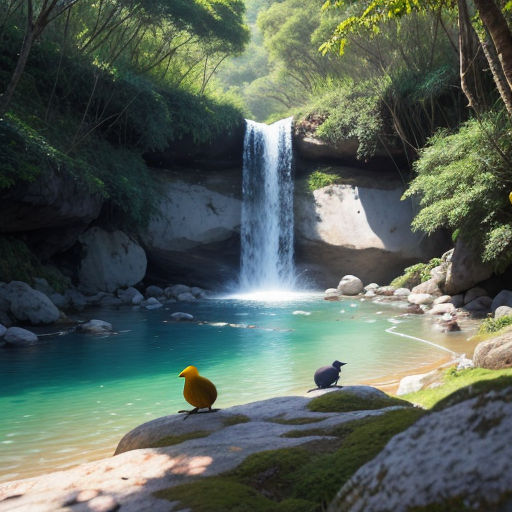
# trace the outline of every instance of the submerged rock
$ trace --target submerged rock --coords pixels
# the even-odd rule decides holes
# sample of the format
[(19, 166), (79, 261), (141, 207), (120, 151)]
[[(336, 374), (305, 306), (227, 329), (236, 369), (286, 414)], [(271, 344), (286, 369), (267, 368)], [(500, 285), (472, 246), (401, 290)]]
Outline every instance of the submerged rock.
[(195, 318), (191, 314), (182, 312), (175, 312), (170, 315), (173, 320), (178, 321), (191, 321)]
[(92, 334), (103, 334), (112, 332), (112, 325), (108, 322), (96, 319), (93, 319), (89, 321), (78, 326), (77, 329), (81, 332)]
[(6, 330), (3, 339), (4, 341), (9, 344), (20, 346), (35, 345), (38, 341), (38, 336), (32, 332), (28, 330), (22, 328), (16, 327), (11, 327)]

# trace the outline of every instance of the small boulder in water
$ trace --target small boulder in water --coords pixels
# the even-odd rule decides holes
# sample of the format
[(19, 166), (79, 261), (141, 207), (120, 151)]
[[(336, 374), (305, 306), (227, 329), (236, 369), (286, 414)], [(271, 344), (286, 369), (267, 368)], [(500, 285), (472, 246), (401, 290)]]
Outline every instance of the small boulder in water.
[(22, 328), (16, 327), (11, 327), (6, 330), (3, 338), (6, 343), (19, 346), (24, 346), (33, 345), (37, 343), (38, 339), (37, 335), (32, 332)]
[(340, 298), (340, 294), (338, 290), (334, 288), (330, 288), (326, 290), (325, 291), (324, 300), (334, 301), (338, 301)]
[(171, 318), (176, 321), (191, 321), (195, 318), (191, 314), (182, 312), (176, 312), (171, 314)]
[(180, 293), (177, 297), (178, 300), (181, 301), (186, 301), (191, 302), (196, 301), (196, 298), (192, 293), (188, 292), (183, 292), (185, 293)]
[(360, 294), (363, 290), (363, 284), (361, 280), (357, 277), (352, 275), (345, 275), (340, 281), (337, 288), (339, 292), (343, 295), (348, 295), (350, 296)]
[(177, 284), (166, 288), (166, 294), (169, 293), (176, 297), (181, 294), (184, 293), (190, 293), (190, 287), (187, 286), (182, 284)]
[(379, 286), (377, 283), (371, 283), (367, 285), (364, 288), (365, 291), (375, 290), (380, 287)]
[(112, 324), (108, 323), (108, 322), (96, 319), (93, 319), (85, 323), (81, 324), (76, 328), (81, 332), (92, 334), (101, 334), (110, 333), (112, 330)]
[(159, 300), (154, 297), (151, 297), (141, 303), (142, 306), (149, 310), (156, 309), (162, 307), (163, 305)]
[(145, 293), (146, 297), (159, 297), (163, 295), (164, 291), (160, 287), (153, 285), (146, 287)]

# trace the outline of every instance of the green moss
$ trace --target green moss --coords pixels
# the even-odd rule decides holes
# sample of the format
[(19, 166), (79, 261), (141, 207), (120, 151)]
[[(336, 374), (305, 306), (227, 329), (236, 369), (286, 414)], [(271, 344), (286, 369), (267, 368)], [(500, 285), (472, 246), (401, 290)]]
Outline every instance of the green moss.
[(404, 398), (414, 403), (426, 408), (438, 410), (476, 395), (494, 389), (500, 389), (512, 385), (512, 369), (496, 370), (490, 370), (479, 368), (457, 371), (454, 367), (446, 372), (444, 376), (443, 385), (432, 389), (426, 389), (403, 396)]
[(482, 323), (479, 328), (478, 334), (483, 335), (492, 333), (496, 333), (509, 326), (512, 325), (512, 315), (508, 315), (497, 318), (486, 318)]
[(267, 420), (276, 423), (286, 425), (301, 425), (319, 422), (325, 418), (318, 418), (306, 417), (286, 419), (286, 418), (279, 416)]
[(379, 409), (392, 406), (411, 406), (411, 403), (388, 395), (375, 397), (376, 396), (363, 397), (351, 392), (343, 390), (341, 391), (327, 393), (311, 400), (308, 404), (308, 408), (314, 412), (344, 412), (362, 410), (368, 410)]
[(352, 475), (356, 470), (379, 453), (391, 437), (407, 428), (423, 415), (424, 411), (414, 408), (408, 408), (350, 422), (325, 432), (337, 437), (333, 440), (320, 440), (293, 448), (266, 451), (249, 456), (239, 467), (219, 477), (206, 478), (158, 492), (156, 496), (173, 501), (180, 501), (184, 507), (190, 508), (196, 512), (250, 511), (259, 512), (280, 512), (297, 511), (310, 512), (324, 510), (339, 489)]
[(506, 505), (509, 505), (512, 497), (512, 492), (506, 492), (500, 496), (493, 503), (483, 500), (479, 500), (478, 504), (473, 504), (469, 507), (467, 497), (455, 497), (436, 503), (432, 503), (424, 506), (410, 507), (409, 512), (483, 512), (501, 512), (506, 509)]
[(188, 440), (206, 437), (210, 435), (213, 431), (194, 431), (186, 433), (183, 434), (166, 436), (156, 441), (151, 443), (146, 446), (140, 446), (137, 448), (152, 448), (165, 447), (174, 445), (179, 444)]
[(335, 184), (341, 183), (342, 178), (339, 174), (335, 173), (327, 172), (316, 170), (309, 176), (308, 181), (308, 189), (312, 192), (318, 189)]
[(59, 272), (56, 268), (48, 266), (43, 266), (37, 257), (27, 246), (24, 242), (14, 237), (0, 236), (0, 281), (9, 282), (16, 279), (33, 285), (33, 278), (37, 277), (41, 277), (46, 279), (51, 287), (58, 292), (62, 292), (70, 286), (70, 280)]
[(225, 418), (223, 418), (223, 422), (224, 426), (230, 426), (243, 423), (246, 423), (250, 421), (250, 419), (248, 416), (241, 414), (237, 414), (239, 415), (232, 415)]
[(439, 258), (433, 258), (427, 263), (419, 263), (409, 267), (405, 268), (404, 273), (400, 276), (397, 277), (389, 284), (396, 288), (412, 288), (422, 283), (427, 281), (431, 278), (430, 271), (437, 266), (439, 266), (443, 261)]

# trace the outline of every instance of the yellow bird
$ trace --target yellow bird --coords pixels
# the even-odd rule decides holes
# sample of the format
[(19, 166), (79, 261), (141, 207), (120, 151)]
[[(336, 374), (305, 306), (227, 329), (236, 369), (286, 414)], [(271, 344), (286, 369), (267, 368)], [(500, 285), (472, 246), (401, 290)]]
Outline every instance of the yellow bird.
[(509, 195), (509, 199), (512, 204), (512, 192), (510, 192)]
[(186, 401), (196, 408), (191, 411), (178, 411), (183, 412), (195, 413), (202, 408), (207, 408), (212, 412), (212, 406), (217, 397), (217, 390), (214, 384), (209, 380), (199, 375), (197, 368), (193, 366), (187, 366), (179, 375), (179, 377), (184, 377), (185, 379), (183, 394)]

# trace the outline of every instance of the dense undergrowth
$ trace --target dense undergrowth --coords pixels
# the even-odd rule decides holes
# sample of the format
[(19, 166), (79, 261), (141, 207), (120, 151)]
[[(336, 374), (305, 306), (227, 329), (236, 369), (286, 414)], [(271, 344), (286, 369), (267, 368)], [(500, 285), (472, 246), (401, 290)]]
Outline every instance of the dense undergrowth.
[(424, 282), (428, 281), (431, 277), (430, 271), (441, 264), (442, 260), (439, 258), (432, 258), (428, 263), (419, 263), (411, 266), (404, 269), (404, 273), (393, 280), (390, 285), (396, 288), (403, 288), (403, 287), (411, 289), (416, 286)]

